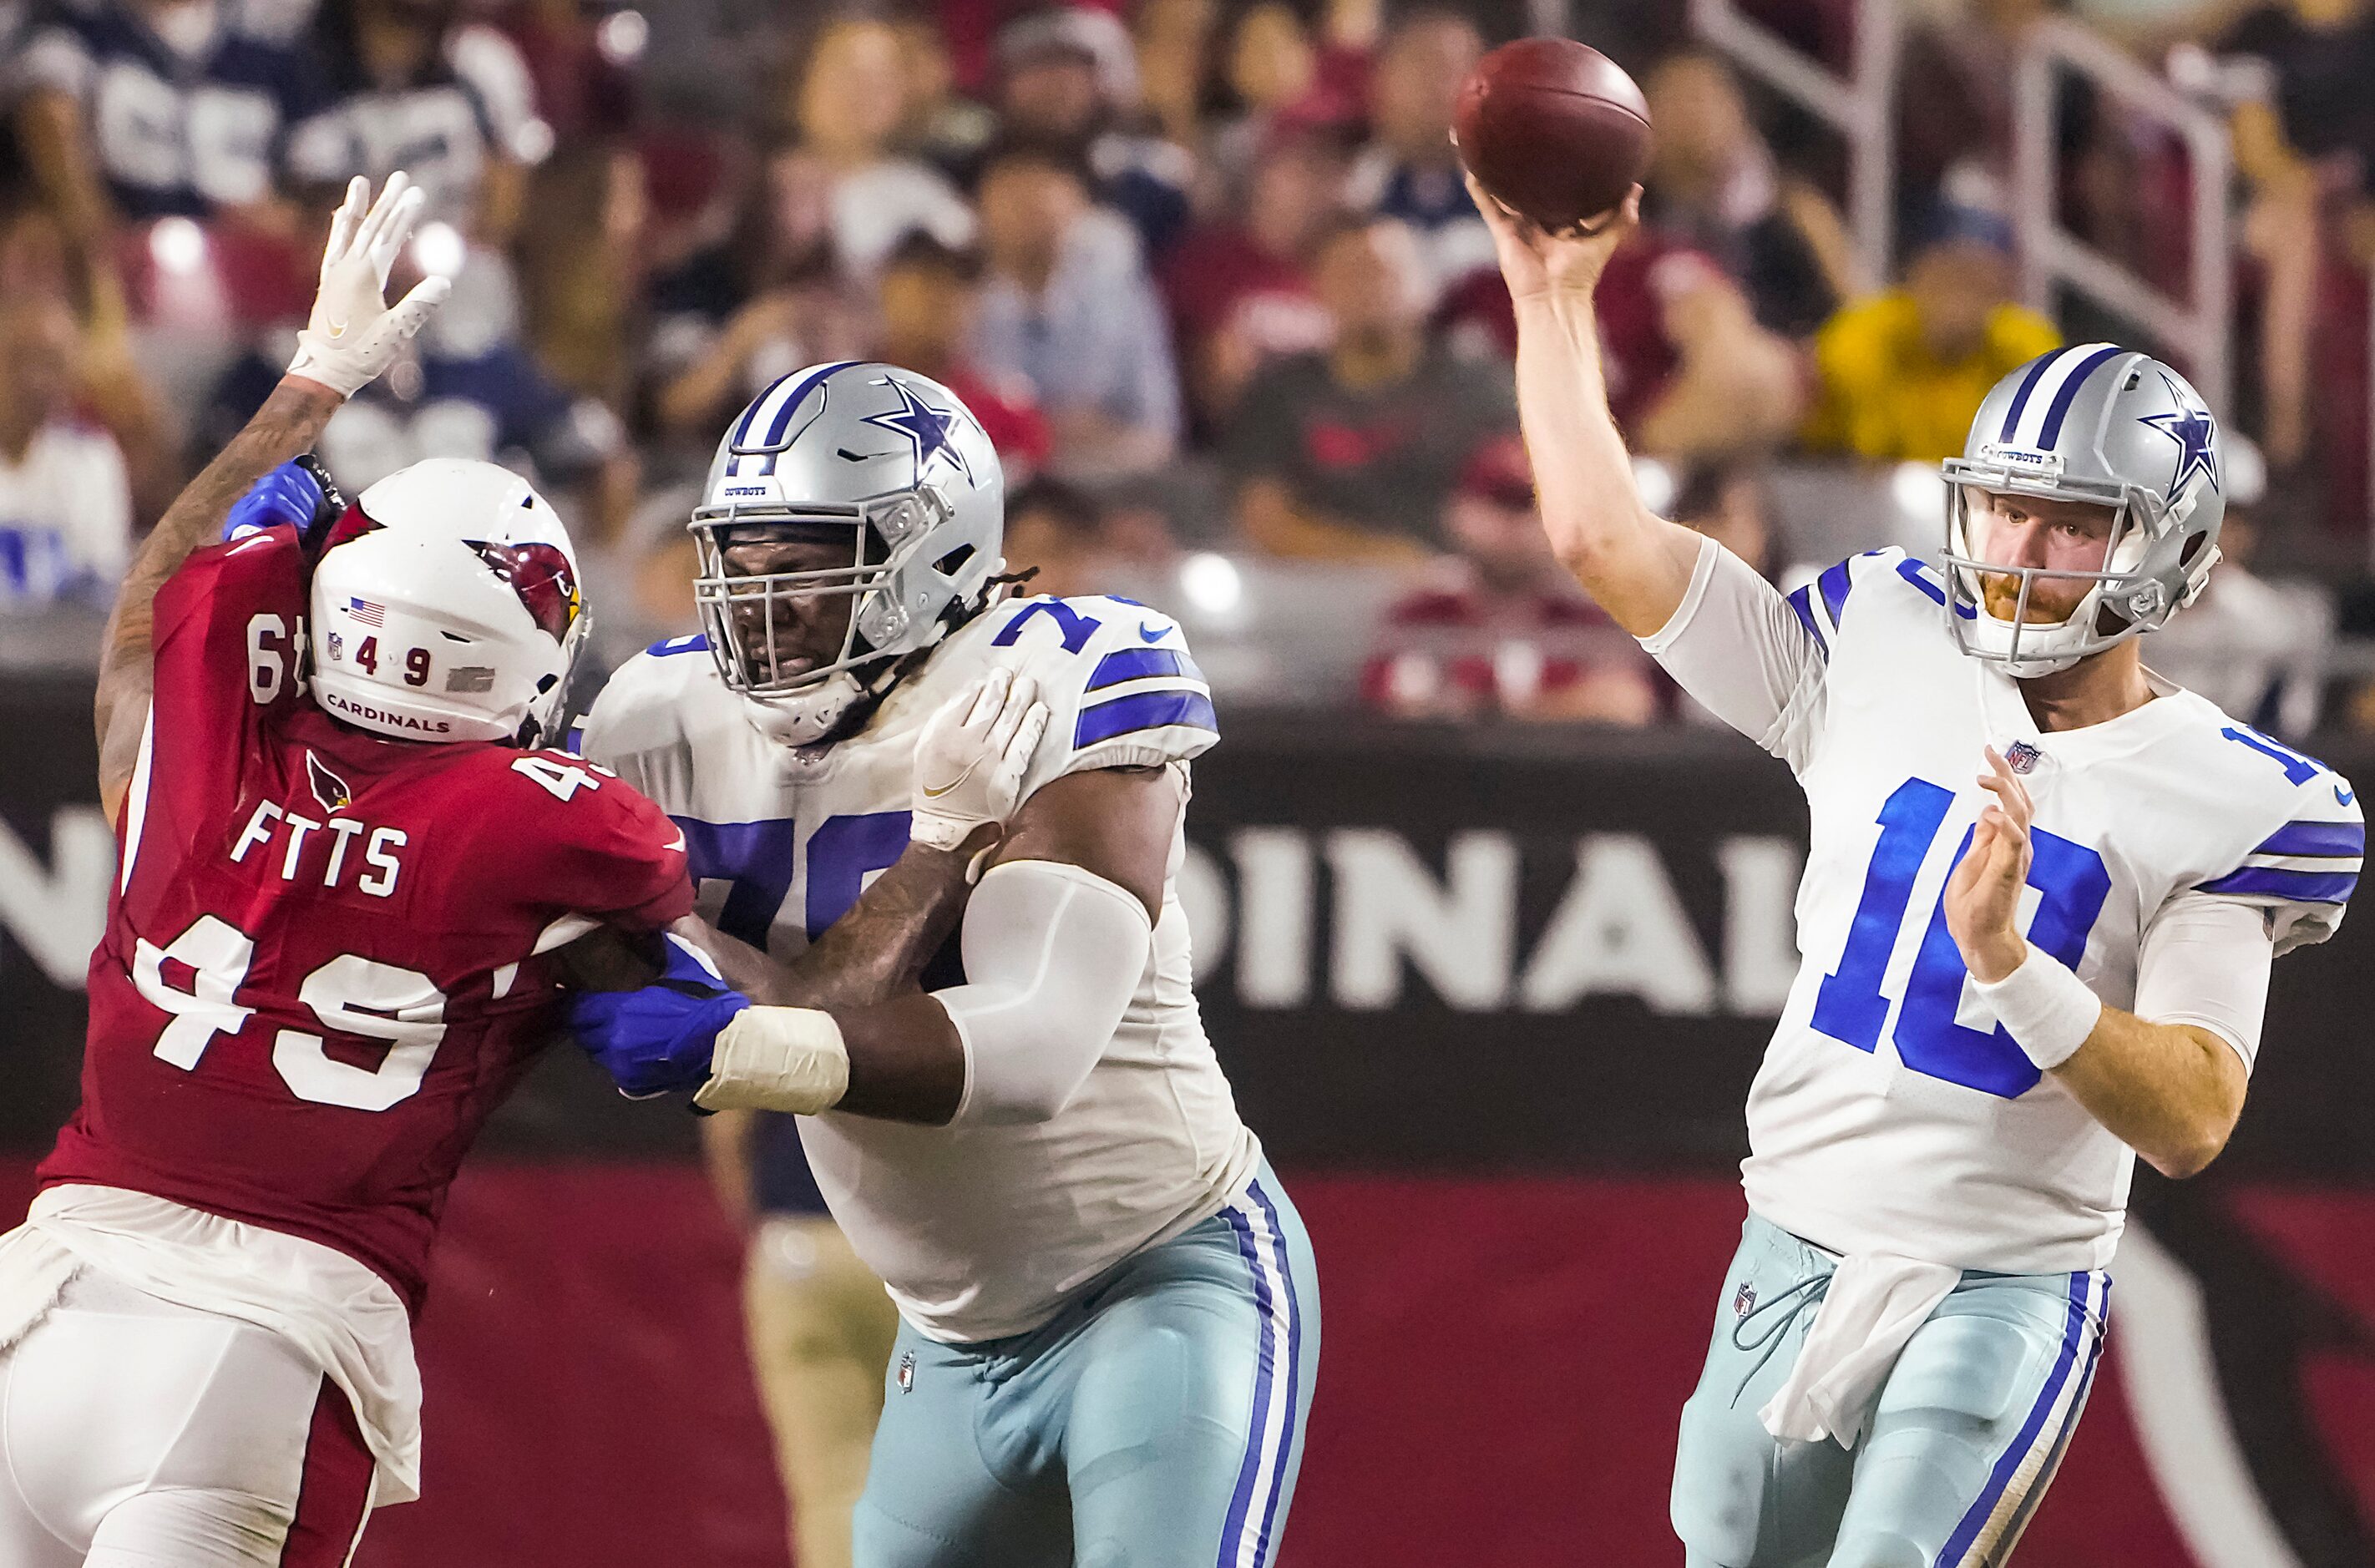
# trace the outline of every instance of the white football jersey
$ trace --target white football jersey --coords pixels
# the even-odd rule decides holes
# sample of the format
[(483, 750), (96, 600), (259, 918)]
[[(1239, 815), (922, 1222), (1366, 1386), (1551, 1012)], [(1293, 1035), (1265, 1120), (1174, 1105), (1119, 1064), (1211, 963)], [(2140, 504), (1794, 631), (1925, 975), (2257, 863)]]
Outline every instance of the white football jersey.
[(1989, 796), (1977, 783), (1988, 744), (2006, 755), (2036, 799), (2033, 864), (2021, 917), (2026, 939), (2072, 967), (2107, 1005), (2132, 1010), (2153, 924), (2180, 901), (2233, 899), (2260, 910), (2276, 951), (2325, 938), (2337, 926), (2363, 855), (2364, 825), (2350, 785), (2316, 761), (2234, 722), (2205, 700), (2154, 678), (2156, 699), (2107, 724), (2048, 734), (2037, 729), (2016, 681), (1956, 647), (1938, 573), (1893, 548), (1843, 561), (1787, 599), (1709, 542), (1682, 608), (1646, 645), (1698, 700), (1790, 763), (1811, 804), (1811, 848), (1795, 907), (1802, 965), (1751, 1092), (1744, 1183), (1753, 1210), (1822, 1247), (2003, 1272), (2058, 1272), (2107, 1267), (2121, 1229), (2134, 1153), (2031, 1062), (1977, 999), (1943, 913), (1942, 891)]
[[(1034, 676), (1052, 713), (1024, 781), (1025, 795), (1067, 773), (1123, 765), (1186, 767), (1218, 738), (1208, 690), (1174, 620), (1123, 599), (1037, 597), (999, 603), (956, 631), (897, 685), (861, 731), (833, 744), (793, 749), (768, 738), (750, 723), (749, 704), (724, 685), (700, 637), (660, 643), (622, 666), (588, 715), (584, 750), (641, 788), (684, 827), (702, 913), (727, 932), (788, 959), (839, 918), (907, 845), (915, 744), (930, 715), (994, 665)], [(1073, 1101), (1044, 1125), (949, 1129), (835, 1114), (801, 1120), (802, 1141), (833, 1216), (914, 1325), (938, 1339), (969, 1342), (1024, 1332), (1046, 1319), (1065, 1295), (1124, 1257), (1209, 1217), (1249, 1179), (1259, 1155), (1203, 1031), (1194, 996), (1187, 921), (1168, 879), (1147, 966), (1116, 1037)], [(1176, 832), (1170, 869), (1176, 878), (1186, 840)]]

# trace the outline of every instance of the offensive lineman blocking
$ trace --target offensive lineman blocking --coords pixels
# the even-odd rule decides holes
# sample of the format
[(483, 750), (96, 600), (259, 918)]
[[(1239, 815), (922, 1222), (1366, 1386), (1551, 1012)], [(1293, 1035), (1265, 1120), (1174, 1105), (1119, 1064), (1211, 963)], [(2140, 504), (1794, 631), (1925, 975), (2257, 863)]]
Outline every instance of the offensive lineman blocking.
[[(1047, 724), (1021, 776), (1021, 804), (965, 911), (960, 965), (945, 954), (920, 992), (879, 1007), (755, 1007), (736, 992), (700, 1001), (667, 990), (580, 999), (578, 1032), (623, 1081), (698, 1090), (702, 1105), (795, 1111), (820, 1188), (859, 1256), (887, 1284), (903, 1317), (853, 1547), (859, 1568), (1016, 1568), (1112, 1561), (1151, 1568), (1264, 1568), (1290, 1508), (1320, 1338), (1315, 1266), (1300, 1220), (1239, 1115), (1196, 1012), (1185, 917), (1175, 893), (1190, 761), (1218, 738), (1208, 691), (1175, 621), (1119, 598), (1001, 598), (1002, 478), (991, 443), (952, 393), (891, 365), (845, 361), (786, 376), (744, 411), (721, 442), (694, 526), (705, 635), (659, 644), (621, 668), (587, 720), (585, 750), (657, 799), (684, 828), (703, 910), (728, 933), (784, 957), (837, 938), (844, 911), (875, 870), (951, 835), (943, 813), (970, 788), (952, 700), (979, 686), (978, 723), (1038, 693)], [(774, 990), (768, 964), (718, 943), (726, 971), (764, 1002)]]
[(1606, 258), (1637, 220), (1638, 190), (1595, 230), (1553, 236), (1507, 212), (1471, 181), (1518, 308), (1519, 407), (1552, 540), (1580, 583), (1704, 704), (1791, 765), (1812, 807), (1812, 844), (1796, 906), (1803, 963), (1750, 1096), (1744, 1239), (1721, 1291), (1707, 1370), (1683, 1413), (1671, 1513), (1692, 1568), (1908, 1568), (2005, 1562), (2047, 1487), (2085, 1402), (2100, 1341), (2134, 1156), (2184, 1177), (2216, 1157), (2242, 1108), (2274, 955), (2332, 934), (2359, 870), (2365, 829), (2348, 784), (2145, 669), (2138, 639), (2194, 598), (2208, 577), (2222, 512), (2216, 424), (2177, 372), (2142, 354), (2096, 343), (2044, 356), (2001, 382), (1979, 411), (1963, 460), (1951, 462), (1944, 571), (1886, 549), (1842, 561), (1786, 599), (1721, 547), (1645, 509), (1605, 401), (1590, 298)]

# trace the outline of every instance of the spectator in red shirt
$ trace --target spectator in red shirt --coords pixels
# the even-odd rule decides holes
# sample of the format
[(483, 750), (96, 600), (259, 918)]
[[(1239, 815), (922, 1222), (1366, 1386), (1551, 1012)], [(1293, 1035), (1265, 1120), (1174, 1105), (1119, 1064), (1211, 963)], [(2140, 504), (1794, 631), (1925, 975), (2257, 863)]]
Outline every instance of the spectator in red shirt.
[(1492, 715), (1529, 722), (1593, 722), (1638, 727), (1659, 716), (1658, 690), (1649, 657), (1580, 592), (1552, 552), (1537, 513), (1530, 465), (1518, 438), (1504, 434), (1473, 453), (1442, 513), (1444, 540), (1455, 552), (1432, 581), (1390, 607), (1364, 675), (1364, 698), (1372, 707), (1401, 717), (1472, 719)]
[(1308, 260), (1313, 242), (1340, 206), (1347, 163), (1341, 146), (1324, 135), (1291, 133), (1273, 138), (1254, 165), (1243, 218), (1227, 217), (1194, 229), (1167, 259), (1160, 278), (1173, 319), (1174, 338), (1198, 421), (1211, 429), (1223, 424), (1254, 371), (1275, 357), (1324, 347), (1330, 333), (1329, 316), (1313, 292)]
[(1235, 487), (1237, 525), (1247, 544), (1267, 554), (1311, 559), (1416, 561), (1433, 552), (1443, 502), (1468, 455), (1484, 437), (1516, 429), (1513, 384), (1507, 365), (1455, 356), (1427, 336), (1422, 261), (1409, 227), (1391, 218), (1346, 215), (1333, 220), (1313, 249), (1314, 287), (1334, 326), (1327, 349), (1277, 358), (1255, 374), (1234, 412), (1221, 457)]
[[(1802, 355), (1788, 339), (1758, 324), (1744, 289), (1707, 255), (1643, 229), (1612, 257), (1594, 296), (1611, 408), (1635, 452), (1666, 460), (1695, 461), (1771, 449), (1792, 435), (1807, 404), (1811, 380)], [(1442, 304), (1436, 319), (1457, 350), (1515, 357), (1515, 321), (1507, 289), (1496, 269), (1483, 269), (1465, 277)]]
[(1375, 7), (1340, 3), (1329, 6), (1324, 34), (1316, 37), (1294, 7), (1278, 0), (1261, 0), (1237, 17), (1225, 45), (1225, 85), (1236, 109), (1205, 139), (1206, 154), (1226, 186), (1234, 191), (1247, 186), (1254, 162), (1282, 133), (1328, 127), (1349, 131), (1363, 115)]
[(1000, 454), (1010, 487), (1023, 485), (1047, 461), (1051, 447), (1051, 430), (1028, 383), (1014, 375), (991, 375), (974, 366), (964, 349), (973, 330), (983, 265), (977, 252), (954, 249), (918, 230), (893, 247), (880, 277), (881, 334), (877, 359), (929, 375), (953, 390), (975, 414)]

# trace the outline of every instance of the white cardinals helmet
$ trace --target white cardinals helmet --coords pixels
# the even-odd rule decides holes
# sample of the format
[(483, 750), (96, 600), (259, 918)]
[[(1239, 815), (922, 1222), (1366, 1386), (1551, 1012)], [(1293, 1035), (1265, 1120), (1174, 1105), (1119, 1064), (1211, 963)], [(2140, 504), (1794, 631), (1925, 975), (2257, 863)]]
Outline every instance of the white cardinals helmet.
[(526, 480), (497, 465), (475, 460), (432, 457), (373, 483), (334, 526), (311, 583), (311, 690), (322, 709), (352, 725), (407, 739), (543, 744), (554, 735), (570, 674), (587, 631), (573, 548), (560, 517)]

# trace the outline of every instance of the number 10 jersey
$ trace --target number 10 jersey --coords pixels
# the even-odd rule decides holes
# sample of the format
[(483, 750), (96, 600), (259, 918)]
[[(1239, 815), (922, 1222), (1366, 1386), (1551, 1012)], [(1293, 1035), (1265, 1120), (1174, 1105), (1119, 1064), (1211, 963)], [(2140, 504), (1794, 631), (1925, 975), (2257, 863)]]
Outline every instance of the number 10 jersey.
[[(2036, 727), (2016, 681), (1956, 646), (1943, 583), (1932, 570), (1892, 548), (1842, 561), (1787, 599), (1710, 541), (1678, 613), (1644, 644), (1696, 698), (1791, 765), (1810, 802), (1812, 843), (1795, 907), (1802, 964), (1750, 1095), (1744, 1184), (1753, 1210), (1820, 1246), (2004, 1273), (2053, 1273), (2107, 1267), (2122, 1228), (2134, 1153), (2029, 1059), (1978, 999), (1943, 914), (1943, 890), (1985, 804), (1983, 747), (2003, 752), (2034, 797), (2033, 861), (2018, 920), (2028, 942), (2069, 965), (2107, 1005), (2132, 1011), (2170, 914), (2228, 900), (2256, 912), (2276, 953), (2332, 934), (2356, 879), (2365, 834), (2351, 786), (2326, 768), (2229, 719), (2209, 701), (2155, 678), (2156, 700), (2105, 724), (2049, 733)], [(2248, 1063), (2257, 1045), (2257, 1017), (2239, 1028), (2181, 1015), (2229, 1037)]]

